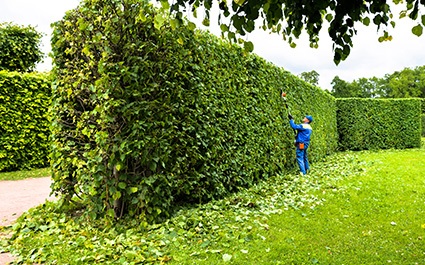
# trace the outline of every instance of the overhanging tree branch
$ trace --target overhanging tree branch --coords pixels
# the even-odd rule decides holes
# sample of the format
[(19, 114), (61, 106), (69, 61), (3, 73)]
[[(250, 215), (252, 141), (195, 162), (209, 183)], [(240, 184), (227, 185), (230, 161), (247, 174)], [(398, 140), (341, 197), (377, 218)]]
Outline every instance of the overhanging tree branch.
[[(419, 16), (421, 7), (425, 6), (425, 0), (409, 0), (405, 2), (400, 0), (353, 0), (349, 1), (343, 0), (300, 0), (296, 1), (288, 0), (218, 0), (214, 2), (219, 6), (218, 22), (223, 36), (227, 37), (230, 41), (244, 43), (245, 49), (249, 51), (253, 49), (252, 43), (241, 38), (255, 29), (255, 22), (262, 22), (261, 30), (278, 34), (294, 48), (296, 47), (295, 41), (304, 31), (308, 34), (311, 48), (318, 48), (319, 36), (325, 18), (329, 23), (328, 33), (333, 42), (334, 60), (336, 65), (348, 57), (353, 46), (352, 38), (357, 34), (356, 21), (369, 27), (371, 20), (378, 30), (384, 27), (382, 35), (377, 39), (381, 42), (393, 39), (386, 29), (389, 26), (395, 27), (394, 16), (390, 8), (396, 5), (405, 5), (405, 9), (400, 14), (400, 19), (407, 16), (413, 20), (418, 20), (418, 24), (411, 29), (413, 34), (420, 36), (425, 25), (425, 15)], [(179, 21), (183, 18), (183, 13), (190, 9), (196, 18), (199, 7), (205, 10), (207, 23), (202, 24), (209, 25), (210, 14), (213, 4), (213, 0), (175, 0), (170, 6), (166, 0), (156, 0), (162, 3), (167, 3), (166, 5)], [(223, 16), (227, 18), (227, 22), (221, 20)]]

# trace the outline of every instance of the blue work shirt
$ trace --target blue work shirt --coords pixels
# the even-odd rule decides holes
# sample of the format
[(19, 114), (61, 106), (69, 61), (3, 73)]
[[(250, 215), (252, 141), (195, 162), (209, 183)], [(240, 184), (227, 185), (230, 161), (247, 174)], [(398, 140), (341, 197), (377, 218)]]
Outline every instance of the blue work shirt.
[(305, 143), (309, 143), (310, 141), (311, 136), (312, 132), (312, 127), (307, 123), (299, 124), (295, 124), (295, 123), (291, 118), (290, 122), (290, 126), (294, 129), (297, 130), (296, 142)]

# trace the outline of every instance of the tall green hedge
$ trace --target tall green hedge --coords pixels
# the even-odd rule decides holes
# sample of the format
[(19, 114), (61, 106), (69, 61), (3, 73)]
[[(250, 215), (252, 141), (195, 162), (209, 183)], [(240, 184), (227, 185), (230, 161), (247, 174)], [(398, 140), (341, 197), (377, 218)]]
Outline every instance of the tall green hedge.
[(67, 13), (63, 20), (55, 23), (52, 41), (56, 81), (53, 94), (53, 108), (54, 112), (52, 165), (55, 191), (70, 199), (76, 194), (82, 199), (92, 217), (101, 215), (120, 216), (125, 213), (152, 221), (167, 215), (176, 204), (183, 202), (201, 202), (222, 196), (241, 187), (249, 186), (258, 180), (279, 173), (294, 165), (293, 133), (289, 126), (280, 93), (282, 86), (287, 92), (293, 114), (300, 119), (307, 113), (315, 117), (311, 155), (313, 162), (336, 150), (335, 102), (332, 97), (319, 89), (309, 85), (287, 72), (236, 46), (232, 46), (207, 33), (190, 30), (185, 26), (175, 29), (168, 23), (164, 14), (159, 14), (145, 1), (128, 0), (92, 1), (82, 1), (78, 8)]
[(50, 150), (49, 145), (50, 125), (48, 112), (51, 96), (51, 80), (44, 74), (23, 74), (15, 72), (0, 71), (0, 171), (9, 171), (44, 167), (48, 166), (48, 155)]
[(421, 141), (421, 99), (369, 99), (349, 98), (347, 99), (337, 99), (337, 119), (339, 138), (339, 147), (343, 150), (360, 150), (397, 148), (398, 149), (420, 147)]

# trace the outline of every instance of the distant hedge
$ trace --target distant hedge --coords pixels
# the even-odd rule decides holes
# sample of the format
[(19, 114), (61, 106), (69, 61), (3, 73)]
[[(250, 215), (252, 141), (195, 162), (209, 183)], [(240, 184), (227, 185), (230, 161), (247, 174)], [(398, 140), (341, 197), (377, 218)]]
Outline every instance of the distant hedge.
[(347, 99), (337, 99), (337, 119), (339, 138), (339, 148), (342, 150), (354, 150), (385, 149), (393, 148), (400, 149), (418, 147), (421, 145), (421, 99), (368, 99), (351, 98)]
[(44, 74), (27, 73), (23, 74), (15, 72), (0, 71), (0, 171), (10, 171), (45, 167), (49, 165), (48, 158), (50, 144), (49, 139), (50, 132), (49, 128), (50, 124), (49, 120), (48, 109), (50, 104), (51, 88), (51, 80)]
[(53, 142), (52, 166), (55, 191), (68, 198), (78, 193), (93, 218), (100, 215), (119, 216), (125, 213), (152, 221), (170, 214), (170, 210), (180, 202), (203, 202), (249, 185), (294, 166), (293, 132), (290, 128), (280, 94), (282, 86), (287, 92), (293, 113), (299, 120), (307, 113), (315, 117), (311, 154), (312, 160), (317, 160), (335, 151), (337, 138), (334, 99), (319, 88), (312, 87), (286, 71), (267, 62), (255, 55), (245, 53), (243, 49), (230, 45), (207, 33), (193, 31), (185, 27), (174, 29), (166, 20), (165, 16), (156, 12), (146, 1), (113, 0), (109, 1), (83, 1), (77, 9), (67, 13), (63, 20), (55, 24), (52, 45), (55, 68)]

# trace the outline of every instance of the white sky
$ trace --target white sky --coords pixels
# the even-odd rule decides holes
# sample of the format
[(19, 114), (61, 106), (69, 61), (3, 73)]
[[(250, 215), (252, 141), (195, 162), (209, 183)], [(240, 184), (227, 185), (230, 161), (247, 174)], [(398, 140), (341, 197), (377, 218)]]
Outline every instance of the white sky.
[[(378, 34), (372, 22), (369, 28), (361, 25), (357, 28), (358, 32), (353, 41), (354, 45), (348, 58), (337, 66), (333, 63), (332, 43), (327, 34), (327, 28), (323, 27), (319, 44), (319, 49), (313, 49), (309, 47), (307, 35), (303, 33), (301, 39), (296, 41), (297, 47), (293, 49), (277, 35), (270, 35), (260, 30), (248, 36), (248, 40), (252, 41), (255, 46), (254, 52), (269, 61), (286, 69), (296, 75), (313, 70), (319, 73), (319, 86), (325, 89), (332, 89), (331, 82), (335, 75), (348, 82), (363, 77), (382, 77), (386, 74), (390, 74), (408, 67), (413, 68), (417, 66), (425, 65), (425, 52), (424, 45), (425, 35), (418, 37), (412, 34), (410, 28), (415, 25), (410, 19), (406, 18), (398, 22), (395, 29), (389, 29), (394, 39), (390, 42), (378, 43)], [(12, 22), (19, 25), (30, 25), (35, 27), (37, 31), (44, 33), (42, 51), (47, 55), (50, 51), (50, 37), (51, 31), (50, 24), (62, 18), (66, 11), (77, 6), (80, 0), (0, 0), (0, 22)], [(50, 70), (51, 66), (51, 59), (48, 57), (36, 68), (41, 71)], [(396, 16), (399, 14), (393, 11)]]

